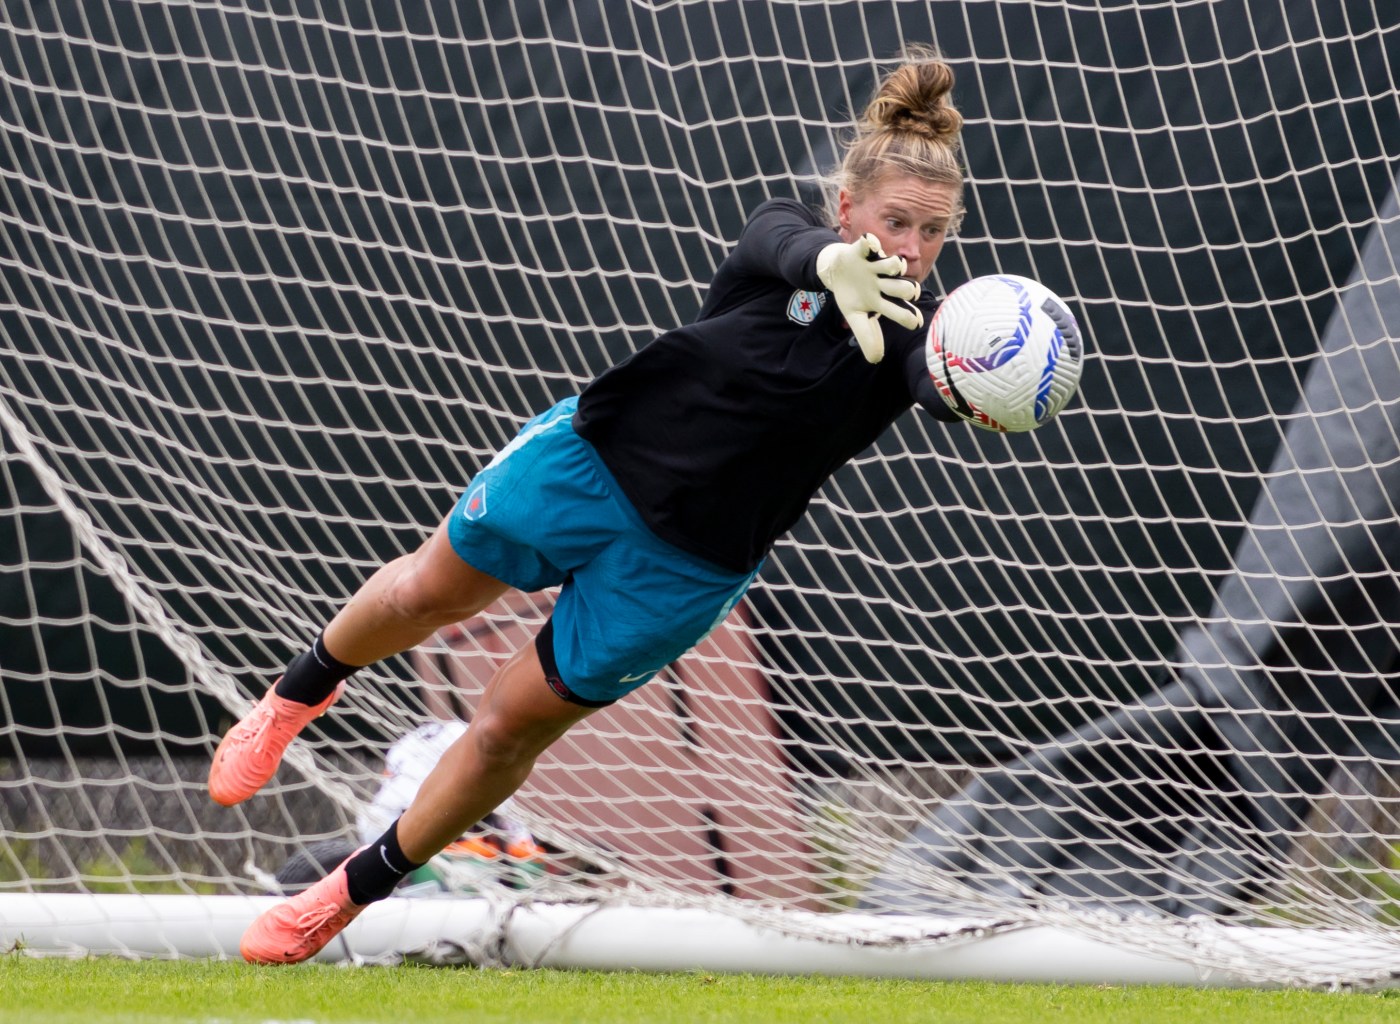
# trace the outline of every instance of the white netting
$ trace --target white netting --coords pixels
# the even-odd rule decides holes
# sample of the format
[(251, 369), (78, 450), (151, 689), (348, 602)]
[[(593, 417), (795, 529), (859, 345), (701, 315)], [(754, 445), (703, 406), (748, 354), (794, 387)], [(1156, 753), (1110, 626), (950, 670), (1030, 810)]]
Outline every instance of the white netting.
[(549, 597), (515, 599), (417, 653), (368, 670), (262, 796), (233, 811), (210, 805), (202, 785), (214, 741), (372, 569), (419, 542), (474, 473), (526, 418), (698, 308), (708, 279), (754, 205), (775, 194), (818, 202), (846, 125), (902, 42), (934, 42), (956, 67), (970, 178), (967, 221), (929, 284), (941, 292), (991, 270), (1028, 275), (1070, 300), (1089, 340), (1082, 396), (1053, 426), (1008, 438), (908, 417), (831, 482), (725, 629), (626, 703), (594, 718), (554, 750), (520, 799), (552, 870), (509, 883), (539, 895), (609, 894), (722, 905), (761, 919), (767, 908), (955, 913), (1059, 924), (1265, 980), (1384, 978), (1395, 957), (1341, 963), (1241, 946), (1222, 922), (1353, 929), (1395, 950), (1396, 658), (1397, 283), (1400, 11), (1362, 0), (1083, 4), (1059, 0), (712, 3), (251, 3), (145, 2), (7, 6), (0, 13), (0, 552), (0, 890), (245, 891), (310, 844), (348, 840), (392, 740), (433, 716), (467, 715), (489, 669), (544, 619)]

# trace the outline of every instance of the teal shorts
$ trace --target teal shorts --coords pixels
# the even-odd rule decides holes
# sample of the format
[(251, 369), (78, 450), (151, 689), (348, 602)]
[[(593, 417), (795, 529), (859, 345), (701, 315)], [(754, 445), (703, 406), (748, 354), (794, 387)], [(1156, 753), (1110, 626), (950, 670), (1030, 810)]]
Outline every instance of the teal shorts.
[(473, 567), (525, 592), (562, 586), (551, 617), (536, 640), (549, 684), (562, 698), (587, 706), (605, 706), (628, 694), (701, 641), (729, 615), (758, 573), (736, 574), (683, 551), (655, 536), (642, 520), (592, 446), (574, 432), (572, 421), (578, 399), (571, 397), (536, 417), (469, 483), (449, 518), (449, 536), (455, 552)]

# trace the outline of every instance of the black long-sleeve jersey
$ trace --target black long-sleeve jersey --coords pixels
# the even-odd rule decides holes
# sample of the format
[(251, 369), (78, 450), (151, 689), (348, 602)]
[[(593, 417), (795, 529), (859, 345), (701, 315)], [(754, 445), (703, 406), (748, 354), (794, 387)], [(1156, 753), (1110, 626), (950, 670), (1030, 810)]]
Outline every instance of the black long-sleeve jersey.
[[(814, 211), (793, 200), (777, 199), (762, 204), (747, 222), (733, 251), (719, 267), (695, 322), (665, 333), (595, 379), (582, 392), (574, 419), (575, 431), (592, 444), (649, 527), (664, 540), (721, 567), (746, 574), (759, 564), (775, 540), (794, 525), (824, 482), (838, 468), (873, 443), (894, 419), (917, 402), (941, 421), (958, 419), (932, 387), (926, 368), (925, 333), (881, 320), (887, 353), (879, 364), (867, 363), (833, 299), (815, 274), (817, 252), (840, 238)], [(926, 291), (918, 300), (928, 323), (936, 302)]]

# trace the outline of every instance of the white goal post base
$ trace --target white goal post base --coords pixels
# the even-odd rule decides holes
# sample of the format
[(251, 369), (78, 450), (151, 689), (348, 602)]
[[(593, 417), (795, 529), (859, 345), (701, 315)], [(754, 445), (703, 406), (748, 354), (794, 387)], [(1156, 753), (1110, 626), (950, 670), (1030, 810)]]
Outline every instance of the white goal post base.
[[(392, 963), (401, 961), (601, 970), (699, 971), (785, 975), (839, 975), (914, 979), (1097, 984), (1171, 984), (1205, 987), (1242, 987), (1260, 984), (1252, 978), (1223, 971), (1204, 971), (1186, 961), (1150, 956), (1067, 929), (956, 919), (863, 916), (867, 939), (843, 942), (796, 936), (821, 915), (793, 914), (791, 932), (750, 924), (720, 911), (627, 905), (531, 904), (504, 906), (485, 898), (393, 898), (372, 906), (315, 959), (326, 963)], [(277, 897), (236, 896), (21, 894), (0, 896), (0, 950), (39, 956), (113, 955), (137, 958), (237, 958), (240, 936), (254, 917), (277, 902)], [(1288, 959), (1315, 953), (1319, 962), (1336, 962), (1349, 952), (1374, 958), (1377, 949), (1362, 936), (1335, 930), (1262, 929), (1213, 925), (1212, 930), (1256, 951), (1262, 947)]]

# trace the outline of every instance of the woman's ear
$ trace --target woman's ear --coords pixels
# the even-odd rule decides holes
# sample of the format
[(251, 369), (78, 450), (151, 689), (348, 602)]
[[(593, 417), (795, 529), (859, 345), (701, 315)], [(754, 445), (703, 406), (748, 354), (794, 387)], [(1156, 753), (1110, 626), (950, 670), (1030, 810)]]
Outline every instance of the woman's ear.
[(844, 187), (838, 191), (837, 208), (838, 229), (844, 237), (849, 235), (853, 202), (850, 194)]

